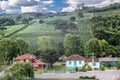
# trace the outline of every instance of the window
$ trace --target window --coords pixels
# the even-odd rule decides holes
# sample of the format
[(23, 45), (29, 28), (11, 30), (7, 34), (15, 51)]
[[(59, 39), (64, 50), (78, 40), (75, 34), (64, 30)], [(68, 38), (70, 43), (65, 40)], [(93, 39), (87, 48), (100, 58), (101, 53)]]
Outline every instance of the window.
[(96, 63), (93, 63), (93, 66), (96, 66)]
[(69, 61), (69, 64), (71, 64), (71, 61)]
[(79, 61), (79, 65), (80, 64), (83, 62)]

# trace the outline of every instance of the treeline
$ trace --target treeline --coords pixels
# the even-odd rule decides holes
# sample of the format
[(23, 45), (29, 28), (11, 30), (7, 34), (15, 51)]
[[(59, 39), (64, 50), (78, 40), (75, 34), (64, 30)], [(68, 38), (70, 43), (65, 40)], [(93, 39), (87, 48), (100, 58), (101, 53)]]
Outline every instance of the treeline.
[(106, 6), (102, 8), (94, 8), (96, 7), (86, 8), (87, 10), (88, 8), (88, 12), (102, 12), (110, 10), (120, 9), (120, 3), (115, 3), (113, 4), (112, 4), (108, 6)]
[(15, 24), (15, 22), (13, 18), (0, 18), (0, 25), (9, 26), (11, 26)]

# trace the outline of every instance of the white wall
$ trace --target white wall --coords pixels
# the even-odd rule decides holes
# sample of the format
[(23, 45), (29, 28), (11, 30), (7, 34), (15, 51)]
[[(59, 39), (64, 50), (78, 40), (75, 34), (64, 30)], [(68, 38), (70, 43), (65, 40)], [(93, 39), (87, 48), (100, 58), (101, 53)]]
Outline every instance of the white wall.
[(91, 68), (100, 68), (100, 62), (93, 62), (97, 65), (93, 66), (93, 64), (94, 63), (90, 62), (87, 64), (91, 66)]

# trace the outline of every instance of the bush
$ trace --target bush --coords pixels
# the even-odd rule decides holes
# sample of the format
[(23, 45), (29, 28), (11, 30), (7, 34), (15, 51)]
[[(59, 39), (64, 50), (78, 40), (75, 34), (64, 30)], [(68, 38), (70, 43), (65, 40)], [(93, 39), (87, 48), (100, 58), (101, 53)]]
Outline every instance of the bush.
[(23, 80), (27, 78), (33, 78), (34, 76), (33, 68), (31, 64), (29, 63), (23, 62), (19, 62), (15, 64), (14, 64), (5, 70), (3, 77), (4, 80)]
[(104, 71), (105, 69), (106, 68), (102, 65), (100, 68), (101, 71)]
[(117, 64), (117, 68), (119, 71), (120, 67), (120, 62), (118, 62)]
[(88, 77), (90, 76), (80, 76), (79, 79), (96, 79), (96, 77), (94, 76)]
[(90, 65), (88, 65), (87, 68), (88, 71), (91, 71), (92, 69)]
[(81, 68), (81, 71), (85, 72), (86, 71), (85, 67), (87, 66), (83, 65)]

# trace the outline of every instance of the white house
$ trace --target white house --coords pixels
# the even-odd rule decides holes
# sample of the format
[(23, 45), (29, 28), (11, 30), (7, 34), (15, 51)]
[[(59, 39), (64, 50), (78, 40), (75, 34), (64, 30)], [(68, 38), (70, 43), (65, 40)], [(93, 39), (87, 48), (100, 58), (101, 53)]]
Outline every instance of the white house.
[(86, 60), (86, 63), (92, 67), (90, 68), (95, 68), (99, 69), (100, 67), (100, 63), (99, 58), (93, 58), (95, 59), (90, 58)]
[(66, 71), (68, 71), (78, 68), (76, 69), (80, 69), (85, 63), (85, 58), (77, 54), (73, 55), (72, 55), (66, 58)]

